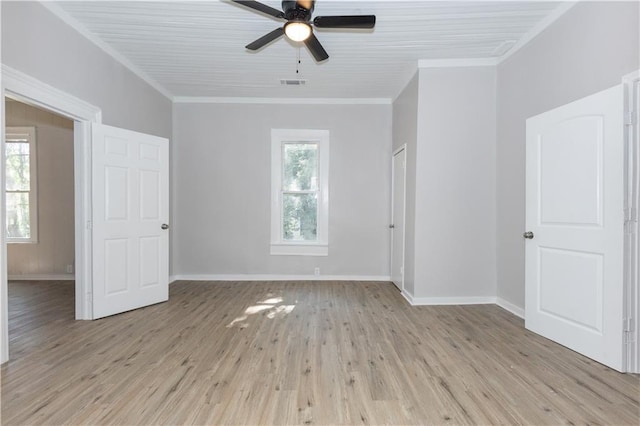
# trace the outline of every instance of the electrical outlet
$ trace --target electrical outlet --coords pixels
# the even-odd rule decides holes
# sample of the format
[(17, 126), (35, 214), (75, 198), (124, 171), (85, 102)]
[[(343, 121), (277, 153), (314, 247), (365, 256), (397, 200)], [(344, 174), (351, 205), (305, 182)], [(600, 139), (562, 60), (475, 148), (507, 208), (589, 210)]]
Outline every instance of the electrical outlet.
[(66, 264), (66, 272), (69, 273), (73, 273), (73, 266), (72, 264), (68, 264), (67, 266)]
[(320, 274), (320, 269), (319, 267), (315, 267), (314, 270), (314, 274), (315, 276), (319, 276)]

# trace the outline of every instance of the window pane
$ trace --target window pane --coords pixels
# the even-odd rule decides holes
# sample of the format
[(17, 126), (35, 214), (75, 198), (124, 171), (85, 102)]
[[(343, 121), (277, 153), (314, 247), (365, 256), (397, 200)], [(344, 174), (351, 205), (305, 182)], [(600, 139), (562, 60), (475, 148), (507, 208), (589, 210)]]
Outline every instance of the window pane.
[(30, 238), (31, 234), (30, 229), (29, 200), (29, 193), (12, 193), (10, 192), (6, 194), (7, 235), (10, 238)]
[(286, 143), (284, 146), (284, 158), (283, 189), (286, 191), (317, 190), (318, 186), (318, 145), (307, 143)]
[(29, 191), (30, 187), (30, 172), (29, 149), (29, 143), (6, 143), (6, 190), (11, 191)]
[(283, 240), (296, 241), (317, 241), (317, 194), (283, 194)]

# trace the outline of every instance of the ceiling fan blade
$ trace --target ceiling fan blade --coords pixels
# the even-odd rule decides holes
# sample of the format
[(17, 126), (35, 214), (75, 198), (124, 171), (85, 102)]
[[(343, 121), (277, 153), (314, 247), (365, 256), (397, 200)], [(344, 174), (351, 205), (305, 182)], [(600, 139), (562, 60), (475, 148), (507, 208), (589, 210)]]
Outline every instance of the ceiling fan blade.
[(376, 19), (375, 15), (355, 15), (353, 16), (319, 16), (314, 19), (313, 25), (319, 28), (342, 28), (365, 29), (369, 29), (375, 26)]
[(320, 62), (329, 58), (328, 54), (322, 46), (316, 36), (312, 33), (304, 42), (306, 46), (314, 57), (316, 61)]
[(251, 0), (231, 0), (234, 2), (274, 17), (277, 18), (284, 18), (284, 12), (281, 11), (264, 4), (257, 1)]
[(278, 28), (258, 39), (251, 43), (246, 46), (246, 49), (252, 50), (254, 51), (259, 49), (271, 42), (283, 36), (284, 34), (284, 28)]

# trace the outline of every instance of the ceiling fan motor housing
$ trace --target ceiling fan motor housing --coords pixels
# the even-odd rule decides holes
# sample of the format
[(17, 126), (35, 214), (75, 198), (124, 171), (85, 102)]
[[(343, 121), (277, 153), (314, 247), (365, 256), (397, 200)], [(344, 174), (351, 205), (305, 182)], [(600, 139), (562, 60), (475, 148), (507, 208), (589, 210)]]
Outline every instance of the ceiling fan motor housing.
[(256, 51), (285, 35), (292, 41), (304, 43), (316, 61), (320, 62), (329, 58), (328, 54), (314, 34), (312, 27), (321, 28), (348, 29), (374, 29), (376, 19), (375, 15), (318, 16), (311, 22), (312, 15), (314, 8), (315, 0), (282, 0), (282, 11), (255, 0), (231, 0), (234, 2), (277, 19), (283, 19), (287, 21), (283, 27), (277, 28), (246, 46), (247, 50)]
[(310, 20), (314, 7), (314, 1), (309, 1), (284, 0), (282, 3), (282, 8), (284, 12), (285, 18), (290, 21), (307, 22)]

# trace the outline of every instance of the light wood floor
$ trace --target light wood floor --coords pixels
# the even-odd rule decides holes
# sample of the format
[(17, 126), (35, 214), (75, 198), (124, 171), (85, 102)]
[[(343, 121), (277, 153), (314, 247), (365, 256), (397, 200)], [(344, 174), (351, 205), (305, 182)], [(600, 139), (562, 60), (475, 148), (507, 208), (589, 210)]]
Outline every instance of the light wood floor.
[(52, 284), (42, 283), (10, 284), (11, 361), (2, 367), (2, 424), (585, 424), (639, 424), (640, 377), (620, 374), (523, 329), (523, 321), (494, 305), (451, 307), (410, 307), (391, 284), (362, 282), (174, 283), (170, 289), (170, 302), (92, 322), (73, 322), (73, 283)]

